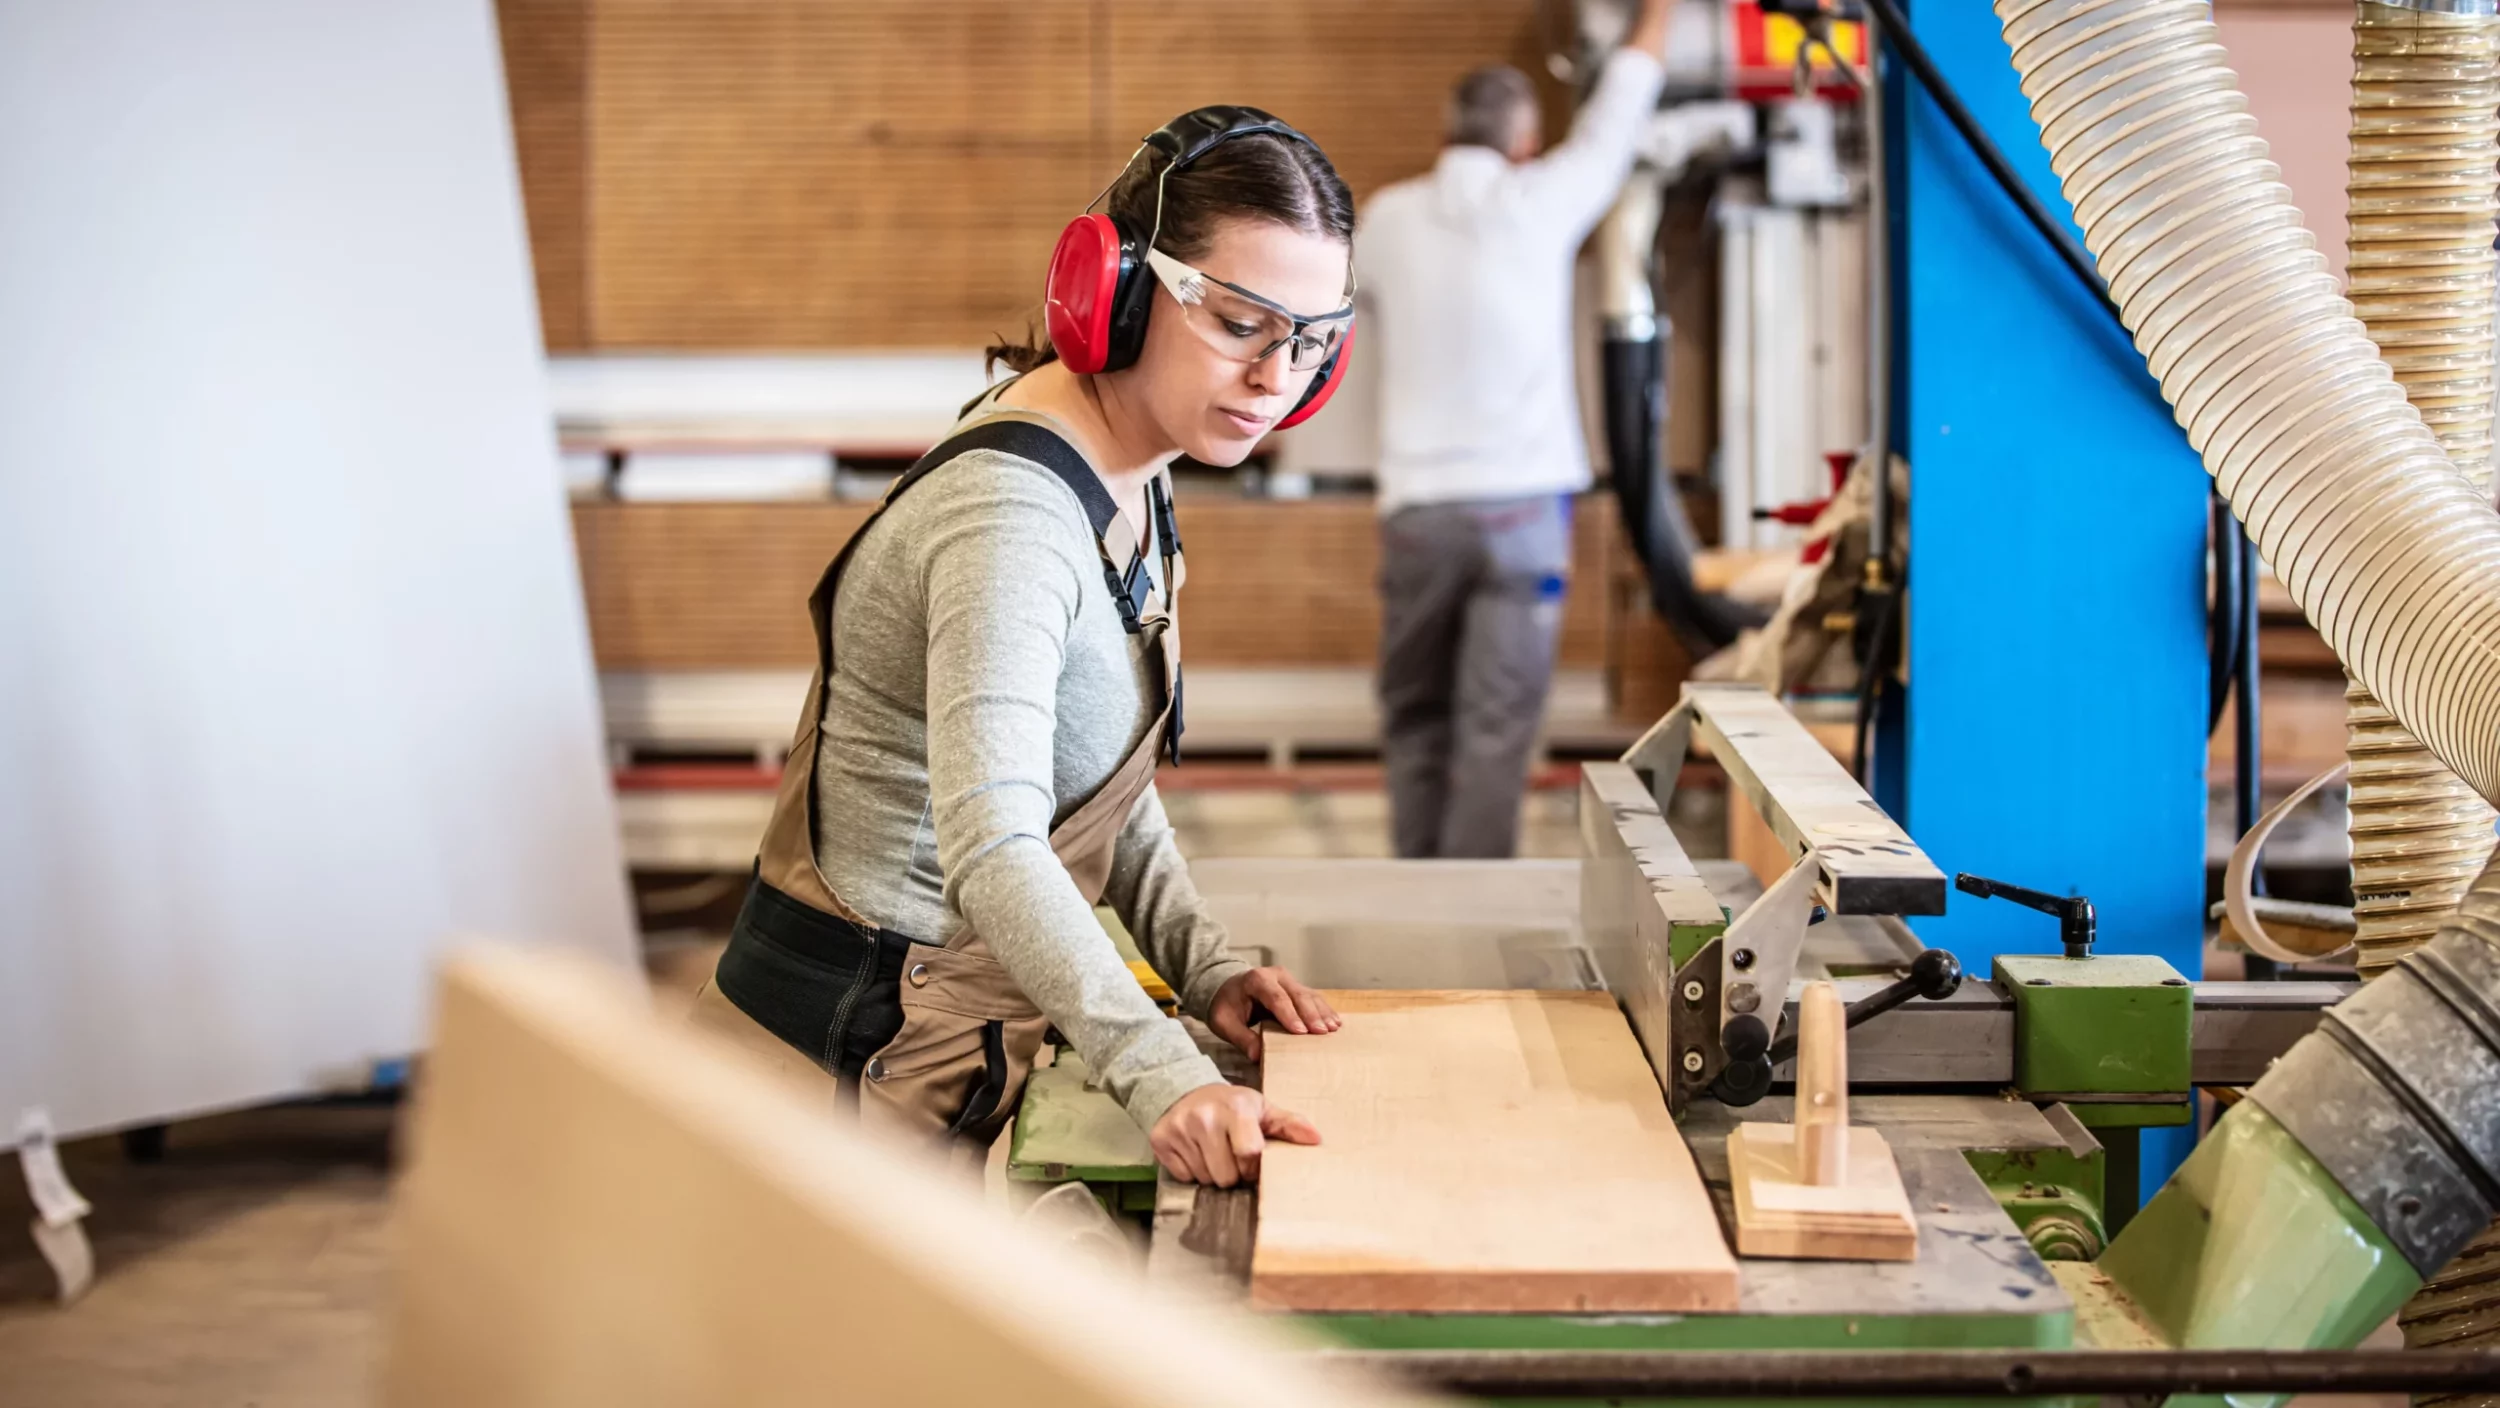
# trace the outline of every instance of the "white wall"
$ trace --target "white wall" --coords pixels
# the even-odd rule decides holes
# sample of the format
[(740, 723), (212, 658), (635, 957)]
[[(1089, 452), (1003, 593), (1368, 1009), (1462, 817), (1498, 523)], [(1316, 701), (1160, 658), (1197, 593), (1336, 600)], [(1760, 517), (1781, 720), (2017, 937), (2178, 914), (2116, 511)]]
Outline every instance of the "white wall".
[(275, 1097), (341, 1079), (419, 1045), (430, 958), (451, 934), (477, 931), (580, 948), (629, 963), (631, 943), (582, 613), (562, 508), (491, 8), (479, 0), (0, 0), (0, 1124), (40, 1101), (72, 1132)]

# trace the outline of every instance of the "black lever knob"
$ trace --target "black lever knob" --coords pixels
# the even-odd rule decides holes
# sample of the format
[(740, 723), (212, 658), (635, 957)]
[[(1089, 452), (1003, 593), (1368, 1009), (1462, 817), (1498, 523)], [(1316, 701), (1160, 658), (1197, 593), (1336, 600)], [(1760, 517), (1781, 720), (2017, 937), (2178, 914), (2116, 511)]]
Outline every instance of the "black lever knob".
[(1738, 1063), (1749, 1062), (1762, 1055), (1770, 1043), (1770, 1031), (1762, 1018), (1752, 1014), (1742, 1014), (1730, 1019), (1721, 1032), (1721, 1048), (1731, 1061)]
[[(1914, 995), (1933, 1001), (1940, 1001), (1951, 996), (1961, 984), (1964, 974), (1957, 957), (1949, 951), (1938, 949), (1925, 949), (1914, 959), (1907, 977), (1884, 992), (1905, 986), (1913, 987)], [(1869, 1010), (1868, 1016), (1906, 1000), (1906, 995), (1880, 1008)], [(1885, 994), (1880, 993), (1866, 1000), (1869, 1004)]]
[(1773, 1064), (1766, 1056), (1757, 1056), (1749, 1060), (1731, 1062), (1718, 1074), (1711, 1087), (1711, 1094), (1728, 1108), (1743, 1108), (1756, 1103), (1767, 1094), (1772, 1083)]
[[(1915, 997), (1937, 1002), (1951, 996), (1961, 984), (1964, 972), (1956, 956), (1947, 950), (1927, 948), (1912, 961), (1908, 975), (1844, 1008), (1844, 1027), (1854, 1027)], [(1773, 1066), (1793, 1058), (1797, 1048), (1797, 1034), (1794, 1030), (1769, 1047), (1768, 1058)]]
[(2096, 911), (2088, 897), (2055, 895), (1965, 873), (1956, 875), (1956, 888), (1981, 899), (1998, 898), (2057, 917), (2060, 922), (2060, 937), (2067, 959), (2089, 958), (2096, 936)]

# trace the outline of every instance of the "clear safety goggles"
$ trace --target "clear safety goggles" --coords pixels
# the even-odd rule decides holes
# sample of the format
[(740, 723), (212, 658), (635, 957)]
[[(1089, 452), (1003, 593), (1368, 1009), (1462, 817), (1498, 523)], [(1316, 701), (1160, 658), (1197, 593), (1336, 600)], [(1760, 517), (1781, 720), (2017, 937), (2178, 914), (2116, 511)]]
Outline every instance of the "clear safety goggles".
[(1289, 365), (1298, 372), (1320, 367), (1335, 353), (1352, 327), (1354, 308), (1350, 290), (1346, 304), (1330, 313), (1311, 316), (1296, 314), (1244, 288), (1213, 277), (1151, 246), (1145, 257), (1160, 282), (1184, 311), (1184, 321), (1213, 349), (1232, 360), (1257, 364), (1282, 349), (1288, 349)]

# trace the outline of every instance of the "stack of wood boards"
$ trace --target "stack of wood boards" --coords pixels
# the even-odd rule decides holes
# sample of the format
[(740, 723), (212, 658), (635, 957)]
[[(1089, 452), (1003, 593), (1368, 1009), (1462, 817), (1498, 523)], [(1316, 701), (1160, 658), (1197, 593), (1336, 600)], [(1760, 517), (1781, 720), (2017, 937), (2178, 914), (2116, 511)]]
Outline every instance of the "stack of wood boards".
[(1630, 1313), (1734, 1310), (1738, 1275), (1704, 1183), (1623, 1015), (1605, 993), (1532, 991), (1343, 991), (1330, 994), (1346, 1025), (1326, 1037), (1267, 1036), (1263, 1084), (1269, 1100), (1312, 1118), (1324, 1139), (1317, 1147), (1270, 1145), (1264, 1158), (1252, 1279), (1253, 1302), (1269, 1308), (1343, 1312)]

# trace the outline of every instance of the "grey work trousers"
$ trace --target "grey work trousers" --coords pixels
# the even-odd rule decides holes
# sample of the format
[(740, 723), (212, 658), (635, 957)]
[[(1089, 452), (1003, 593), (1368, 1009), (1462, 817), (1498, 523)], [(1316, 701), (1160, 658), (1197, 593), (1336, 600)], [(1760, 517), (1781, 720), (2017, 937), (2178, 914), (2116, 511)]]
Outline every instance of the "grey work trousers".
[(1551, 682), (1570, 557), (1569, 500), (1542, 494), (1531, 498), (1421, 505), (1400, 510), (1382, 519), (1380, 585), (1383, 609), (1379, 688), (1395, 850), (1405, 858), (1506, 858), (1514, 854), (1526, 777)]

